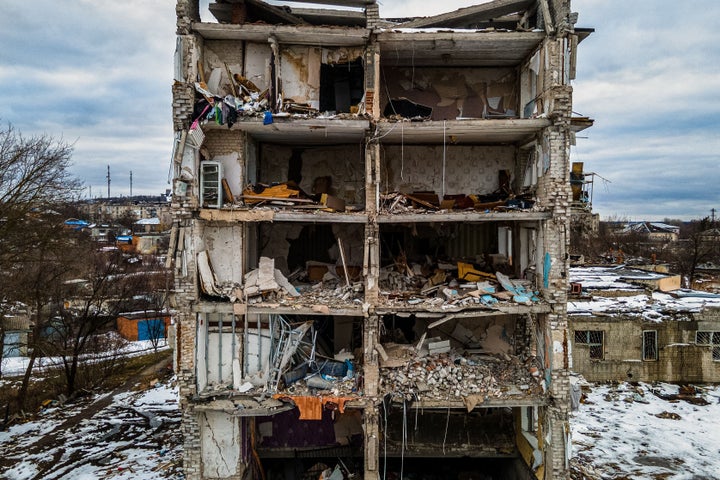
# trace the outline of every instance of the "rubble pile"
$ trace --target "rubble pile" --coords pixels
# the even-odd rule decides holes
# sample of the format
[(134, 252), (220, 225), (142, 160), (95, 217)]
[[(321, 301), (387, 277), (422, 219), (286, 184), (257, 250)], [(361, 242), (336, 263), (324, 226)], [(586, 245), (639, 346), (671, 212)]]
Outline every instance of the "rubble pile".
[(273, 114), (271, 110), (269, 89), (262, 90), (249, 80), (239, 75), (235, 74), (230, 82), (222, 89), (218, 84), (218, 91), (230, 90), (233, 94), (222, 95), (214, 94), (205, 82), (194, 82), (195, 89), (200, 98), (195, 105), (192, 121), (212, 122), (218, 125), (227, 125), (229, 129), (238, 121), (239, 117), (261, 117), (266, 124), (272, 123), (274, 118), (280, 118), (291, 115), (295, 118), (314, 118), (321, 117), (345, 119), (362, 118), (369, 118), (362, 110), (362, 103), (352, 109), (353, 113), (322, 112), (306, 103), (295, 102), (292, 98), (282, 99), (279, 111)]
[(358, 211), (360, 207), (353, 205), (346, 205), (345, 201), (328, 193), (310, 194), (306, 193), (292, 181), (279, 183), (265, 184), (259, 183), (246, 186), (241, 197), (245, 205), (252, 207), (269, 206), (279, 208), (333, 212)]
[(455, 210), (460, 211), (513, 211), (520, 210), (527, 211), (535, 209), (535, 204), (530, 195), (518, 195), (503, 193), (483, 194), (472, 194), (446, 195), (442, 200), (435, 193), (415, 192), (411, 194), (398, 192), (390, 192), (380, 195), (380, 212), (388, 214), (443, 212)]
[(382, 367), (381, 387), (383, 391), (402, 395), (405, 400), (446, 400), (451, 399), (467, 401), (472, 397), (474, 404), (480, 399), (499, 398), (509, 395), (536, 395), (542, 393), (541, 377), (534, 356), (522, 363), (519, 358), (506, 355), (473, 354), (468, 356), (462, 356), (455, 352), (450, 352), (412, 359), (403, 367)]
[[(266, 257), (260, 257), (259, 268), (247, 273), (244, 279), (245, 286), (236, 290), (235, 298), (247, 298), (247, 304), (285, 305), (301, 307), (306, 305), (319, 313), (329, 313), (329, 308), (347, 306), (348, 303), (363, 304), (363, 282), (346, 283), (330, 270), (323, 276), (321, 281), (313, 284), (293, 283), (278, 270), (274, 266), (274, 259)], [(298, 271), (293, 273), (290, 278), (295, 279), (300, 278), (305, 272)]]
[(532, 290), (532, 283), (527, 280), (510, 279), (505, 275), (498, 271), (493, 274), (475, 270), (471, 264), (460, 262), (455, 265), (440, 262), (434, 268), (417, 264), (409, 265), (402, 260), (380, 270), (379, 282), (381, 293), (385, 299), (387, 306), (395, 306), (416, 305), (423, 308), (439, 307), (445, 309), (473, 307), (495, 308), (499, 301), (511, 301), (519, 304), (530, 305), (540, 301), (538, 292)]

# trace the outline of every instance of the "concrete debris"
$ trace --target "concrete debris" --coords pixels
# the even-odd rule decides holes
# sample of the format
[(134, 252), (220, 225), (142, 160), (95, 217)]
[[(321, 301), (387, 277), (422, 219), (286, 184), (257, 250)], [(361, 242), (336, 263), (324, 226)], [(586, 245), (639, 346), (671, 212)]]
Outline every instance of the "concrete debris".
[[(456, 351), (435, 354), (430, 353), (423, 357), (413, 354), (414, 349), (410, 346), (386, 345), (390, 359), (381, 361), (381, 391), (401, 395), (407, 400), (416, 400), (463, 401), (470, 411), (477, 404), (489, 399), (500, 399), (507, 396), (525, 396), (540, 395), (542, 391), (542, 379), (537, 373), (537, 361), (533, 356), (523, 363), (519, 357), (495, 354), (474, 354), (463, 356)], [(445, 342), (432, 342), (428, 345), (433, 345)]]
[(444, 310), (460, 310), (464, 308), (474, 308), (497, 309), (500, 301), (529, 305), (540, 302), (539, 293), (532, 290), (531, 281), (511, 279), (499, 272), (492, 274), (475, 270), (472, 276), (479, 280), (481, 275), (487, 279), (463, 284), (462, 271), (465, 277), (471, 275), (461, 266), (468, 265), (458, 261), (458, 269), (451, 266), (443, 266), (443, 268), (433, 268), (428, 265), (396, 263), (381, 269), (379, 277), (382, 299), (387, 307), (411, 305), (426, 309), (434, 307)]
[(244, 295), (250, 298), (270, 292), (280, 292), (295, 297), (300, 296), (300, 294), (280, 271), (274, 268), (274, 260), (266, 257), (260, 257), (259, 268), (247, 273), (244, 278)]
[(299, 284), (293, 285), (278, 269), (274, 268), (274, 260), (266, 257), (261, 257), (259, 268), (245, 274), (245, 286), (241, 294), (248, 298), (248, 304), (255, 304), (262, 303), (268, 306), (277, 305), (309, 308), (316, 312), (329, 314), (331, 308), (343, 308), (349, 305), (361, 305), (363, 300), (363, 284), (359, 282), (352, 283), (348, 286), (335, 275), (326, 273), (320, 282), (312, 284)]
[(418, 213), (445, 212), (449, 210), (462, 211), (504, 212), (511, 211), (532, 211), (536, 210), (535, 202), (531, 197), (519, 196), (503, 193), (495, 193), (487, 195), (473, 194), (446, 195), (442, 200), (435, 194), (416, 192), (411, 194), (398, 192), (392, 192), (380, 195), (380, 212), (387, 214)]

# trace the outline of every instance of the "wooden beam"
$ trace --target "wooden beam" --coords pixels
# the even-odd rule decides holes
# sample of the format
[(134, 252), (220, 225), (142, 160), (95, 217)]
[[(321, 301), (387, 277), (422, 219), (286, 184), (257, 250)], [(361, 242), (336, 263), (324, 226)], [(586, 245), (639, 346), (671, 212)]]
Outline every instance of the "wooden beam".
[(482, 21), (525, 10), (533, 4), (533, 0), (494, 0), (494, 1), (469, 7), (459, 9), (455, 11), (434, 16), (417, 19), (397, 26), (401, 28), (445, 27), (459, 26), (472, 21)]
[(552, 16), (550, 12), (549, 5), (547, 0), (539, 0), (539, 2), (543, 18), (543, 22), (545, 31), (550, 34), (555, 34), (555, 29)]
[(293, 0), (293, 2), (298, 3), (306, 3), (319, 4), (339, 6), (361, 8), (366, 6), (376, 4), (375, 0)]

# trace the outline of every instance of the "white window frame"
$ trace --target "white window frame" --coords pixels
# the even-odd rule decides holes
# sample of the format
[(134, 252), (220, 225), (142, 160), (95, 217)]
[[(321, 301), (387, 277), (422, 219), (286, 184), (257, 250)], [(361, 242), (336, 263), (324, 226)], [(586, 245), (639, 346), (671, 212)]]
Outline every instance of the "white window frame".
[(696, 337), (695, 341), (696, 345), (707, 345), (712, 347), (712, 357), (713, 361), (720, 361), (720, 331), (710, 330), (697, 330), (696, 333)]
[[(657, 330), (642, 330), (642, 361), (656, 361), (659, 359), (658, 342), (658, 334)], [(648, 340), (649, 337), (652, 337), (652, 345), (649, 345)], [(650, 352), (647, 349), (652, 348)]]

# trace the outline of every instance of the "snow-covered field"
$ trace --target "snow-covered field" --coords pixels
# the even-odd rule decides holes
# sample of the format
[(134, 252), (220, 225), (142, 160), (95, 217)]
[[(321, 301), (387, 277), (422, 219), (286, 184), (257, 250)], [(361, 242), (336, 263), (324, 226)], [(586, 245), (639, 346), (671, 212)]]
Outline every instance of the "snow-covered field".
[(720, 386), (696, 386), (698, 394), (680, 395), (681, 399), (675, 398), (679, 392), (679, 386), (662, 383), (654, 384), (635, 384), (622, 383), (613, 385), (590, 384), (583, 389), (585, 396), (579, 410), (572, 414), (571, 423), (573, 443), (573, 479), (652, 479), (695, 480), (720, 478)]
[[(116, 394), (111, 399), (107, 395), (95, 395), (64, 406), (52, 405), (32, 421), (14, 425), (0, 434), (0, 479), (15, 480), (47, 479), (51, 480), (122, 479), (132, 480), (182, 479), (180, 421), (177, 389), (173, 378), (153, 385), (140, 385), (138, 390)], [(696, 391), (679, 392), (679, 386), (667, 384), (585, 384), (583, 402), (571, 418), (573, 445), (572, 478), (579, 480), (613, 479), (618, 480), (699, 480), (720, 478), (720, 386), (696, 386)], [(92, 406), (106, 399), (110, 405), (100, 410)]]
[[(146, 354), (153, 351), (153, 346), (151, 341), (140, 341), (126, 342), (122, 347), (115, 351), (104, 355), (86, 355), (80, 360), (87, 361), (101, 361), (110, 357), (122, 356), (127, 357)], [(0, 365), (0, 371), (3, 377), (21, 375), (26, 371), (29, 360), (28, 357), (8, 357), (1, 360)], [(36, 372), (54, 368), (60, 368), (63, 360), (59, 357), (38, 357), (34, 365), (34, 371)], [(158, 339), (157, 351), (166, 350), (170, 348), (165, 339)]]
[(10, 480), (29, 480), (33, 479), (62, 480), (128, 479), (137, 480), (166, 478), (173, 479), (183, 478), (181, 467), (181, 437), (179, 433), (180, 415), (177, 390), (174, 379), (152, 385), (140, 385), (141, 390), (116, 394), (108, 406), (94, 413), (93, 404), (107, 398), (107, 395), (96, 395), (65, 406), (55, 405), (45, 410), (33, 421), (14, 425), (0, 434), (0, 478)]

